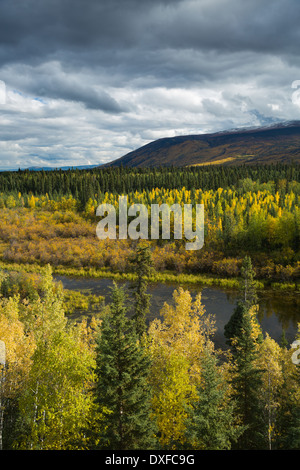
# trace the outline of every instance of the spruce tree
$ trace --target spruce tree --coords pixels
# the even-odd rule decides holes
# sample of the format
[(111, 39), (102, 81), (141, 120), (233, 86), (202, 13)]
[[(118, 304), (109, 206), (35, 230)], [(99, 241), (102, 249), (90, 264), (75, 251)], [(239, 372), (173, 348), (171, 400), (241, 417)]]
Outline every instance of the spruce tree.
[(286, 344), (281, 345), (283, 353), (282, 370), (283, 382), (279, 392), (278, 401), (281, 403), (277, 414), (276, 425), (276, 440), (275, 445), (278, 450), (300, 450), (300, 406), (298, 394), (300, 383), (300, 365), (291, 363), (290, 351), (288, 351)]
[(240, 327), (240, 333), (232, 340), (233, 346), (232, 351), (234, 367), (234, 373), (231, 380), (233, 389), (233, 398), (237, 405), (237, 412), (241, 419), (241, 423), (246, 429), (239, 438), (237, 444), (237, 449), (246, 450), (262, 449), (264, 445), (264, 428), (263, 415), (260, 404), (261, 371), (257, 365), (258, 350), (257, 346), (258, 338), (254, 333), (254, 325), (252, 316), (249, 310), (245, 306)]
[(241, 287), (242, 299), (245, 304), (249, 307), (257, 303), (256, 283), (254, 279), (255, 275), (255, 272), (252, 266), (251, 258), (249, 256), (245, 256), (242, 265), (241, 270), (242, 278)]
[[(242, 275), (242, 279), (240, 283), (240, 292), (238, 300), (236, 306), (232, 315), (230, 319), (224, 328), (224, 335), (227, 339), (226, 343), (232, 347), (232, 339), (240, 335), (243, 318), (245, 314), (253, 305), (257, 304), (258, 298), (256, 292), (256, 287), (254, 279), (255, 273), (252, 267), (251, 258), (248, 256), (246, 256), (243, 261), (241, 271)], [(256, 318), (252, 319), (258, 324)], [(260, 341), (262, 339), (262, 335), (259, 338)]]
[(232, 343), (233, 338), (241, 334), (241, 328), (243, 317), (243, 316), (247, 310), (247, 309), (243, 302), (239, 301), (238, 301), (236, 306), (227, 324), (225, 325), (224, 330), (224, 335), (226, 339), (226, 343), (232, 347), (233, 348), (234, 347)]
[(96, 392), (96, 400), (104, 415), (102, 423), (102, 433), (100, 437), (100, 448), (105, 448), (122, 450), (143, 449), (151, 449), (154, 445), (154, 428), (150, 416), (150, 408), (151, 392), (148, 382), (148, 376), (150, 364), (149, 358), (138, 340), (132, 321), (126, 317), (125, 296), (123, 289), (114, 285), (110, 310), (102, 322), (100, 334), (97, 344), (97, 364), (96, 373), (97, 377)]
[(198, 400), (194, 403), (193, 408), (188, 421), (186, 434), (189, 445), (194, 449), (201, 450), (226, 450), (231, 448), (231, 444), (236, 441), (242, 432), (242, 428), (237, 422), (235, 415), (235, 405), (233, 401), (229, 403), (227, 395), (227, 383), (220, 373), (217, 358), (215, 353), (207, 348), (204, 352), (202, 362), (201, 383), (198, 389)]
[(131, 259), (135, 274), (138, 276), (132, 285), (132, 289), (134, 289), (133, 298), (134, 296), (134, 309), (133, 320), (135, 323), (136, 331), (140, 338), (141, 338), (146, 331), (146, 318), (150, 311), (150, 296), (147, 292), (148, 283), (148, 279), (152, 271), (152, 263), (150, 246), (147, 244), (139, 244), (137, 248), (136, 255)]
[(250, 449), (259, 449), (263, 448), (264, 423), (262, 418), (263, 414), (261, 409), (259, 392), (261, 384), (261, 376), (262, 372), (257, 365), (258, 351), (258, 344), (262, 341), (263, 337), (256, 315), (255, 306), (257, 299), (254, 277), (255, 274), (252, 265), (250, 257), (246, 256), (243, 261), (241, 272), (242, 278), (240, 289), (240, 296), (235, 309), (229, 321), (225, 326), (224, 330), (224, 334), (231, 349), (234, 367), (234, 372), (231, 380), (233, 389), (233, 398), (237, 404), (237, 409), (241, 419), (241, 423), (246, 429), (237, 441), (237, 448), (245, 450)]

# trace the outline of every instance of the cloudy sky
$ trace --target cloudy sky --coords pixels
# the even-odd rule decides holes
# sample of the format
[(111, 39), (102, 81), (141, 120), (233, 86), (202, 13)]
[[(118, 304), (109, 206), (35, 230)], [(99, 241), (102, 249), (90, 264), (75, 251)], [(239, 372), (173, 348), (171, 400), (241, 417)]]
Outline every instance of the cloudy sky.
[(58, 166), (100, 164), (116, 159), (137, 148), (160, 137), (221, 131), (232, 128), (265, 125), (279, 121), (300, 119), (300, 0), (0, 0), (0, 169), (36, 166)]

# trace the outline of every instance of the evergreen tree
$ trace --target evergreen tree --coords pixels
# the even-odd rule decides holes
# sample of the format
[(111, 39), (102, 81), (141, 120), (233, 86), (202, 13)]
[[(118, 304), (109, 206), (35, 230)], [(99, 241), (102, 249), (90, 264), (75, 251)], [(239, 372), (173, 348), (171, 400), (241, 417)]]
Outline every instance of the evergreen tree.
[(257, 365), (258, 350), (257, 346), (258, 340), (257, 326), (253, 320), (252, 311), (244, 307), (240, 329), (240, 333), (232, 341), (233, 346), (232, 351), (234, 367), (234, 371), (232, 379), (233, 397), (237, 404), (237, 412), (241, 420), (241, 424), (247, 428), (237, 441), (237, 448), (244, 450), (260, 449), (264, 447), (264, 436), (265, 434), (262, 410), (260, 408), (260, 389), (262, 381), (261, 376), (262, 372)]
[[(255, 273), (253, 269), (250, 257), (246, 256), (243, 261), (242, 270), (241, 268), (242, 276), (242, 280), (240, 284), (240, 297), (237, 302), (237, 304), (232, 315), (230, 319), (224, 328), (224, 334), (227, 339), (226, 343), (232, 346), (232, 339), (240, 335), (241, 333), (242, 324), (245, 313), (249, 310), (249, 308), (256, 304), (258, 299), (256, 292), (256, 288), (254, 279)], [(257, 320), (255, 316), (253, 316), (253, 320), (258, 324)], [(262, 334), (259, 337), (260, 342), (262, 339)]]
[(280, 406), (277, 414), (276, 425), (276, 433), (277, 437), (275, 445), (278, 450), (300, 450), (300, 402), (299, 397), (300, 375), (300, 366), (292, 363), (290, 350), (289, 352), (284, 344), (282, 347), (282, 372), (283, 382), (278, 395), (278, 399)]
[(224, 334), (227, 339), (227, 343), (231, 346), (231, 351), (233, 359), (234, 369), (233, 377), (231, 381), (234, 393), (233, 396), (237, 403), (242, 425), (246, 428), (243, 433), (239, 438), (237, 444), (237, 448), (245, 450), (252, 449), (263, 448), (264, 425), (260, 405), (259, 391), (262, 382), (261, 371), (257, 366), (258, 350), (258, 345), (262, 340), (262, 334), (256, 316), (256, 310), (255, 305), (257, 298), (255, 287), (254, 276), (250, 257), (246, 256), (243, 262), (242, 269), (241, 295), (233, 314), (224, 329)]
[(286, 338), (286, 334), (285, 329), (283, 329), (280, 341), (280, 345), (282, 349), (287, 348), (288, 344), (288, 342)]
[(224, 330), (224, 335), (227, 339), (226, 343), (232, 347), (233, 347), (232, 341), (233, 339), (241, 334), (241, 329), (243, 317), (244, 314), (247, 310), (246, 306), (240, 301), (238, 301), (236, 306), (227, 324), (225, 325)]
[(148, 377), (150, 361), (145, 351), (140, 345), (131, 320), (126, 317), (125, 297), (124, 290), (114, 285), (112, 293), (112, 303), (110, 307), (110, 313), (106, 315), (101, 326), (101, 330), (97, 345), (97, 362), (96, 373), (97, 377), (96, 394), (97, 403), (104, 413), (103, 424), (104, 430), (100, 438), (100, 447), (120, 450), (149, 449), (154, 447), (154, 427), (150, 417), (150, 388), (148, 384)]
[(150, 309), (150, 295), (147, 294), (148, 278), (152, 271), (152, 263), (150, 246), (147, 244), (139, 244), (137, 248), (136, 254), (132, 260), (134, 271), (137, 276), (136, 280), (131, 287), (134, 289), (134, 311), (133, 320), (135, 323), (137, 333), (141, 338), (146, 331), (146, 317), (149, 313)]
[(290, 416), (290, 425), (285, 429), (287, 430), (285, 439), (283, 442), (283, 450), (300, 450), (300, 407), (299, 403), (295, 399), (296, 390), (294, 390), (293, 397), (291, 400), (292, 412)]
[(233, 401), (229, 404), (227, 393), (227, 384), (218, 367), (216, 354), (211, 351), (207, 348), (203, 355), (201, 377), (201, 383), (198, 389), (198, 399), (195, 403), (190, 417), (188, 421), (186, 434), (189, 445), (198, 450), (223, 450), (230, 449), (232, 441), (236, 441), (242, 432), (242, 427), (237, 424), (235, 416), (235, 405)]
[(249, 307), (257, 303), (256, 284), (254, 279), (255, 275), (255, 272), (252, 266), (251, 258), (249, 256), (245, 256), (242, 265), (241, 269), (242, 279), (241, 287), (242, 297), (243, 302)]

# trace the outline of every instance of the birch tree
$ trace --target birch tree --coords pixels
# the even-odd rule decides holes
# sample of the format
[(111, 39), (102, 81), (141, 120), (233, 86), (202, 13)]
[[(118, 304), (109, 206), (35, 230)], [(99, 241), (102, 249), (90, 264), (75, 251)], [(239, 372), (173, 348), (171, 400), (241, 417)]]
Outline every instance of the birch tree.
[(150, 379), (153, 390), (153, 413), (158, 425), (160, 442), (165, 448), (172, 448), (178, 444), (182, 446), (185, 441), (185, 433), (187, 412), (196, 398), (196, 387), (201, 379), (201, 355), (206, 345), (210, 340), (210, 336), (214, 331), (214, 324), (213, 319), (206, 315), (201, 300), (201, 293), (193, 301), (190, 293), (180, 288), (173, 293), (174, 306), (165, 303), (160, 313), (164, 320), (157, 319), (152, 322), (149, 329), (150, 352), (152, 359), (152, 366)]

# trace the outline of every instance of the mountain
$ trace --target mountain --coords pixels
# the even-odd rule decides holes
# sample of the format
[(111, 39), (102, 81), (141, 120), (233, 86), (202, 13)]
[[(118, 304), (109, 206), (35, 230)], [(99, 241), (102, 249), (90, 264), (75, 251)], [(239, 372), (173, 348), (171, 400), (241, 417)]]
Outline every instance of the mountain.
[(137, 149), (106, 165), (112, 167), (118, 166), (131, 167), (174, 166), (204, 165), (217, 164), (230, 165), (253, 164), (283, 163), (300, 162), (300, 121), (292, 121), (264, 127), (232, 130), (210, 134), (178, 136), (169, 138), (162, 138)]

